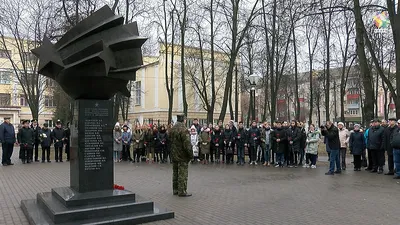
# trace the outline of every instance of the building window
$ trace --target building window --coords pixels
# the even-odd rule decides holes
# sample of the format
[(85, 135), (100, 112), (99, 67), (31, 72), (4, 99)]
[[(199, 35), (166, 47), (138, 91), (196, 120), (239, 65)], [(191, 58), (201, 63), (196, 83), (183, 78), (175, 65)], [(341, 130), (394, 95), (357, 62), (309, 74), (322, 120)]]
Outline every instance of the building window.
[(354, 99), (350, 99), (352, 100), (348, 100), (347, 103), (348, 104), (359, 104), (359, 101)]
[(352, 115), (358, 115), (359, 114), (358, 110), (349, 110), (349, 114)]
[(45, 96), (45, 103), (44, 103), (46, 107), (54, 107), (56, 106), (54, 101), (53, 96)]
[(29, 106), (26, 98), (24, 95), (21, 95), (20, 98), (20, 106), (25, 106), (25, 107)]
[(0, 93), (0, 106), (10, 106), (11, 100), (11, 95), (9, 94), (4, 93)]
[(12, 72), (8, 71), (0, 71), (0, 84), (10, 84), (11, 82), (11, 78), (13, 74)]
[(359, 89), (355, 89), (353, 88), (348, 90), (348, 94), (359, 94)]
[(3, 49), (0, 49), (0, 58), (8, 58), (8, 55), (11, 55), (11, 51)]
[(52, 128), (53, 126), (53, 121), (51, 120), (45, 120), (45, 123), (47, 123), (49, 128)]
[(142, 95), (141, 86), (141, 81), (136, 81), (134, 85), (135, 95), (135, 105), (141, 105), (141, 93)]

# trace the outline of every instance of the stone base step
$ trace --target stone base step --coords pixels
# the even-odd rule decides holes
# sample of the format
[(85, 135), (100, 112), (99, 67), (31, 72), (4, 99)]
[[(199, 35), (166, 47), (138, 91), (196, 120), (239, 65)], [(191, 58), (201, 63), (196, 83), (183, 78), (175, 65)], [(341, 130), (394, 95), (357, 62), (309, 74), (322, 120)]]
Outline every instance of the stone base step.
[(103, 217), (98, 214), (98, 218), (94, 218), (64, 223), (54, 223), (48, 215), (35, 199), (31, 200), (22, 200), (21, 205), (22, 209), (28, 220), (31, 225), (101, 225), (105, 224), (122, 225), (126, 225), (139, 224), (174, 218), (174, 212), (168, 211), (164, 209), (154, 206), (153, 213), (151, 214), (142, 213), (130, 214), (126, 214), (113, 216)]

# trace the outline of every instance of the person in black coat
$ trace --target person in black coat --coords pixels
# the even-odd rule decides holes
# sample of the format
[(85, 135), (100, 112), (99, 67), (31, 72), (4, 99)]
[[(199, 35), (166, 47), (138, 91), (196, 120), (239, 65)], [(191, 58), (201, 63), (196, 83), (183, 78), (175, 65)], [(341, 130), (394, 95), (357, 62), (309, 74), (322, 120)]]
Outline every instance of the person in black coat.
[(247, 133), (243, 125), (243, 122), (239, 122), (239, 129), (238, 129), (235, 137), (236, 141), (237, 153), (237, 164), (244, 165), (245, 161), (245, 146), (247, 137)]
[(222, 154), (222, 163), (224, 163), (224, 152), (226, 155), (226, 163), (229, 164), (233, 162), (233, 150), (234, 146), (233, 144), (234, 136), (233, 131), (232, 131), (230, 126), (226, 124), (225, 129), (223, 134), (224, 140), (224, 150)]
[[(321, 126), (321, 134), (326, 137), (330, 151), (331, 151), (330, 156), (330, 166), (329, 171), (324, 174), (329, 175), (334, 175), (334, 173), (341, 173), (341, 166), (339, 152), (340, 147), (339, 132), (338, 128), (336, 126), (335, 127), (331, 121), (327, 121), (325, 126)], [(336, 165), (336, 171), (334, 171), (335, 167), (335, 163)]]
[(257, 165), (256, 159), (257, 157), (257, 150), (260, 143), (260, 139), (261, 133), (257, 126), (257, 124), (255, 120), (254, 122), (253, 120), (252, 125), (248, 132), (248, 141), (247, 143), (250, 154), (250, 165)]
[(48, 163), (50, 163), (51, 162), (50, 157), (50, 148), (52, 140), (51, 137), (51, 131), (52, 130), (48, 129), (48, 124), (44, 122), (43, 127), (40, 131), (39, 138), (41, 143), (42, 149), (42, 163), (44, 163), (46, 154), (47, 154), (47, 156), (46, 158)]
[(384, 149), (387, 153), (388, 157), (388, 169), (389, 171), (384, 175), (394, 175), (394, 165), (393, 152), (393, 148), (391, 145), (391, 140), (394, 132), (398, 131), (397, 120), (396, 118), (390, 118), (389, 121), (389, 125), (385, 128), (384, 132), (384, 136), (383, 145)]
[(299, 164), (297, 165), (302, 166), (303, 164), (303, 162), (305, 154), (306, 141), (307, 137), (305, 128), (304, 123), (300, 122), (298, 125), (299, 131), (300, 129), (301, 137), (300, 141), (299, 158)]
[(281, 121), (280, 123), (279, 121), (275, 123), (275, 127), (276, 126), (273, 132), (271, 132), (272, 147), (273, 145), (274, 150), (272, 151), (276, 153), (276, 166), (274, 167), (283, 167), (284, 165), (284, 154), (286, 149), (285, 142), (287, 139), (286, 135), (287, 135), (286, 131), (282, 126)]
[(295, 120), (292, 120), (291, 125), (287, 131), (287, 136), (289, 152), (288, 157), (289, 160), (287, 160), (287, 166), (291, 167), (295, 166), (296, 168), (298, 164), (298, 156), (300, 148), (300, 146), (302, 138), (301, 130), (297, 127), (297, 124)]
[(353, 132), (350, 135), (349, 142), (349, 146), (350, 152), (353, 156), (354, 166), (354, 171), (361, 171), (361, 166), (362, 161), (361, 160), (361, 156), (366, 147), (364, 136), (364, 135), (360, 130), (360, 125), (355, 123)]
[(35, 134), (32, 128), (29, 127), (29, 120), (25, 120), (24, 122), (23, 120), (23, 126), (18, 132), (17, 136), (18, 142), (20, 146), (20, 150), (22, 153), (22, 162), (23, 164), (32, 162), (33, 144), (34, 146), (35, 140)]
[[(34, 120), (31, 120), (31, 127), (34, 133), (34, 156), (35, 162), (39, 162), (38, 157), (38, 148), (40, 144), (39, 136), (41, 128), (40, 128), (36, 119), (32, 119)], [(31, 162), (33, 159), (34, 158), (30, 158)]]
[(64, 129), (66, 138), (65, 136), (65, 152), (67, 156), (67, 161), (71, 160), (70, 159), (70, 139), (71, 133), (70, 128), (70, 124), (68, 121), (65, 128)]
[(157, 157), (157, 162), (163, 163), (167, 163), (168, 157), (168, 135), (165, 126), (161, 126), (158, 132), (157, 133), (156, 139)]
[(383, 166), (385, 162), (385, 155), (383, 146), (384, 132), (384, 128), (380, 126), (380, 121), (376, 119), (374, 120), (373, 121), (373, 126), (369, 129), (368, 134), (367, 148), (370, 150), (371, 154), (372, 155), (367, 157), (372, 157), (372, 173), (377, 172), (382, 175), (383, 171)]
[(3, 166), (14, 165), (11, 161), (11, 157), (13, 152), (14, 143), (16, 142), (14, 126), (10, 123), (10, 117), (5, 117), (3, 122), (0, 126), (0, 141), (2, 145), (2, 164)]
[(222, 132), (220, 128), (220, 126), (215, 126), (214, 131), (212, 135), (211, 141), (212, 145), (211, 147), (214, 149), (216, 163), (220, 163), (220, 154), (223, 148), (224, 148), (223, 143), (224, 145), (224, 137)]
[(63, 128), (62, 127), (61, 122), (59, 119), (56, 123), (56, 127), (53, 130), (51, 134), (51, 138), (53, 142), (54, 140), (55, 156), (55, 161), (58, 162), (63, 162), (62, 157), (63, 152), (62, 152), (65, 139), (65, 132)]

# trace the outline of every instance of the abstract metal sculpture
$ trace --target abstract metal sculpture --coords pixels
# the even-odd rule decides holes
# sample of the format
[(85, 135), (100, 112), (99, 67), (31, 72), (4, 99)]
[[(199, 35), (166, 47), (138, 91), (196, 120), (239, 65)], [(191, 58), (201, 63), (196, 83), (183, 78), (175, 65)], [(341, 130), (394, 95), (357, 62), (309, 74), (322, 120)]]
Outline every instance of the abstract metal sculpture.
[(39, 63), (38, 72), (43, 75), (57, 81), (66, 93), (70, 95), (73, 99), (100, 99), (105, 100), (109, 99), (118, 91), (129, 98), (130, 93), (127, 87), (128, 80), (135, 80), (135, 72), (143, 65), (141, 47), (147, 39), (139, 36), (137, 23), (123, 24), (124, 20), (122, 16), (115, 15), (109, 7), (105, 6), (94, 13), (89, 17), (79, 23), (65, 34), (56, 44), (52, 44), (48, 38), (44, 38), (42, 45), (38, 48), (31, 51), (40, 59)]

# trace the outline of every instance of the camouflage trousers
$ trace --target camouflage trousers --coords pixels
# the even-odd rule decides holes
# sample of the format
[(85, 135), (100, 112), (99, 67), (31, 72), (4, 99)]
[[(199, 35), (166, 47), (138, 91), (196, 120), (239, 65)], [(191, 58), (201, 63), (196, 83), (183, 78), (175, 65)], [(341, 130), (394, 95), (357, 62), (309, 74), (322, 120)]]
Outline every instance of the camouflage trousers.
[(172, 179), (173, 187), (173, 193), (176, 194), (180, 195), (181, 194), (185, 194), (187, 189), (188, 171), (188, 163), (186, 162), (173, 162), (173, 181)]

